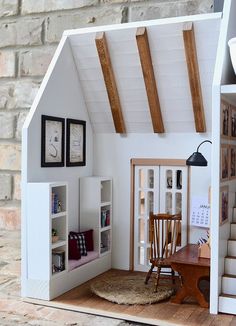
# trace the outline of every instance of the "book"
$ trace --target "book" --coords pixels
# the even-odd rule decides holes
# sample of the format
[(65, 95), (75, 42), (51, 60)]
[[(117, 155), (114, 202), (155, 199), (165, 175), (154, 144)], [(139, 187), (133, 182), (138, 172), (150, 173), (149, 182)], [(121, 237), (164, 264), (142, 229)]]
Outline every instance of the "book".
[(101, 227), (105, 227), (110, 225), (110, 209), (102, 209), (101, 214)]

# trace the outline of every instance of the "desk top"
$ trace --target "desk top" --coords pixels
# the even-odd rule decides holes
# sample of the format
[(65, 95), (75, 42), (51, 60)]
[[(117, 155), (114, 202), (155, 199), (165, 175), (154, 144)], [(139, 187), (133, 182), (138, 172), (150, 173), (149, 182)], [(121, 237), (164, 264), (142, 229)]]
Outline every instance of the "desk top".
[(189, 244), (179, 250), (171, 256), (169, 257), (168, 261), (170, 261), (170, 263), (177, 263), (182, 264), (204, 266), (209, 267), (210, 265), (210, 260), (211, 259), (198, 257), (198, 245), (194, 244)]

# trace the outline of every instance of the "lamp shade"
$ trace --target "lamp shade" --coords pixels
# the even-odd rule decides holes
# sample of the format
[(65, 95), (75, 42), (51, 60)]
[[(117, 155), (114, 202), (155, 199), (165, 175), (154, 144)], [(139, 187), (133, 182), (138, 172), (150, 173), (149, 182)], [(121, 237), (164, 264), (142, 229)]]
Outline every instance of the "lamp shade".
[(201, 144), (197, 147), (197, 151), (192, 154), (186, 161), (186, 165), (191, 166), (207, 166), (208, 164), (207, 160), (205, 158), (199, 151), (200, 146), (205, 143), (207, 142), (212, 144), (213, 143), (209, 140), (204, 140), (204, 141), (200, 143)]
[(207, 166), (207, 161), (203, 155), (199, 152), (195, 152), (187, 159), (186, 164), (186, 165), (193, 166)]

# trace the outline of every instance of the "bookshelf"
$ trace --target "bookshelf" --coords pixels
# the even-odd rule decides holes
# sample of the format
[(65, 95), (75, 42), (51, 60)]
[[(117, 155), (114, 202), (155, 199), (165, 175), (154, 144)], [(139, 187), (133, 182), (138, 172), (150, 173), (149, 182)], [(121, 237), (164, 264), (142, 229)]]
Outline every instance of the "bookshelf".
[(102, 177), (85, 177), (80, 179), (80, 230), (83, 231), (93, 228), (94, 232), (94, 249), (99, 252), (100, 257), (104, 255), (111, 254), (112, 234), (112, 180), (108, 178)]
[[(68, 242), (67, 238), (68, 232), (68, 220), (67, 207), (68, 205), (67, 184), (61, 182), (45, 183), (28, 183), (27, 196), (28, 205), (27, 205), (28, 227), (28, 277), (31, 281), (31, 288), (38, 288), (41, 281), (43, 285), (43, 296), (50, 298), (50, 288), (52, 280), (67, 272), (68, 268)], [(52, 235), (52, 229), (56, 230), (57, 234), (57, 238), (55, 242), (53, 242)]]

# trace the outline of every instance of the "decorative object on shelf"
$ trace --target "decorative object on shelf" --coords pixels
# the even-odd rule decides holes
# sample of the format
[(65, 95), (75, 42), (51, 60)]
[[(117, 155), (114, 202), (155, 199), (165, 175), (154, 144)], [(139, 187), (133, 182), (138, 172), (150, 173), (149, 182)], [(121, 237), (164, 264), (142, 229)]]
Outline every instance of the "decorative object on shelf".
[(70, 119), (67, 119), (66, 143), (66, 166), (85, 166), (86, 164), (86, 121)]
[(110, 249), (110, 231), (108, 230), (106, 231), (101, 232), (101, 238), (100, 249), (100, 253), (102, 254), (109, 251)]
[(235, 73), (236, 75), (236, 37), (233, 38), (232, 38), (228, 41), (228, 45), (230, 50), (230, 54), (232, 65)]
[(110, 209), (103, 208), (101, 211), (101, 227), (105, 227), (110, 225)]
[(42, 115), (41, 126), (41, 167), (60, 167), (64, 166), (64, 141), (65, 119), (51, 116)]
[(62, 210), (62, 206), (61, 202), (58, 198), (58, 194), (53, 191), (52, 192), (52, 214), (56, 214), (61, 212)]
[(230, 135), (230, 104), (225, 101), (226, 100), (221, 100), (221, 137), (226, 138), (228, 138)]
[(65, 270), (65, 252), (66, 251), (57, 249), (52, 251), (52, 273), (63, 272), (61, 271)]
[(229, 188), (228, 186), (224, 186), (220, 188), (220, 225), (224, 224), (228, 219), (228, 208), (229, 192)]
[(187, 159), (186, 164), (186, 165), (191, 166), (207, 166), (208, 163), (204, 156), (199, 152), (199, 149), (202, 144), (208, 142), (212, 144), (213, 143), (209, 140), (204, 140), (206, 141), (201, 142), (197, 148), (197, 151), (195, 152)]
[(225, 144), (222, 144), (221, 147), (221, 158), (220, 171), (220, 175), (221, 181), (223, 181), (228, 180), (229, 176), (229, 146)]
[(229, 165), (229, 178), (232, 179), (236, 178), (236, 146), (230, 146), (229, 149), (230, 160), (228, 161), (230, 162)]
[(59, 239), (59, 237), (56, 229), (52, 228), (52, 243), (54, 243), (58, 241)]

